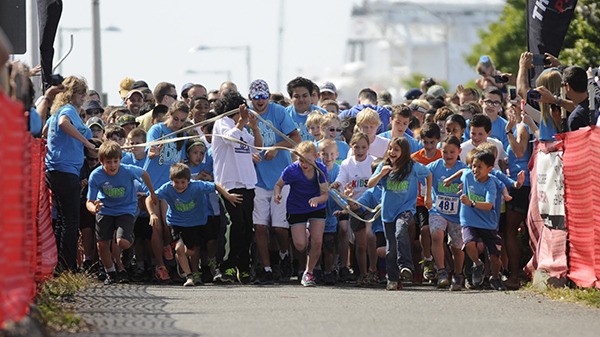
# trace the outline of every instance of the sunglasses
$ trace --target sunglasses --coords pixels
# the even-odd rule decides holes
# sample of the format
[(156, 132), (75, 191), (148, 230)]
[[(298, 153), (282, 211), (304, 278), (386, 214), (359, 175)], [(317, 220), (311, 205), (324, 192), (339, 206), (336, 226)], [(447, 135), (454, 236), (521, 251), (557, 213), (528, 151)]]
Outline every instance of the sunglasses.
[(254, 100), (265, 100), (269, 98), (269, 95), (256, 95), (251, 98)]
[(166, 94), (165, 96), (171, 97), (172, 98), (176, 100), (177, 100), (177, 95), (173, 94)]
[(342, 128), (329, 128), (328, 130), (331, 132), (342, 132)]

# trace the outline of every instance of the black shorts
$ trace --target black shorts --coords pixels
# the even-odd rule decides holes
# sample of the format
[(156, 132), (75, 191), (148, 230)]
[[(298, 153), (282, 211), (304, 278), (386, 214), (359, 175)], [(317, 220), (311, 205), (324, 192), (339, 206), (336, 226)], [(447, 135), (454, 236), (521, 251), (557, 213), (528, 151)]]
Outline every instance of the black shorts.
[[(354, 233), (355, 232), (356, 232), (366, 228), (366, 224), (365, 222), (355, 218), (356, 217), (351, 217), (350, 220), (350, 227)], [(367, 211), (361, 211), (359, 210), (355, 212), (355, 213), (364, 219), (370, 213)]]
[(292, 226), (298, 224), (305, 224), (311, 219), (320, 219), (325, 220), (326, 216), (326, 209), (324, 208), (322, 209), (313, 211), (308, 213), (298, 214), (293, 214), (287, 213), (287, 220), (290, 226)]
[(82, 203), (80, 209), (80, 222), (79, 229), (84, 229), (88, 228), (93, 229), (95, 228), (96, 219), (94, 215), (87, 210), (85, 203)]
[(150, 218), (146, 216), (138, 216), (138, 217), (135, 222), (134, 227), (134, 235), (137, 240), (150, 240), (152, 235), (152, 227), (150, 224)]
[(429, 210), (424, 206), (416, 206), (415, 220), (417, 231), (418, 231), (425, 226), (429, 226)]
[(511, 188), (510, 190), (510, 194), (513, 198), (512, 200), (506, 203), (507, 209), (518, 213), (527, 214), (529, 207), (529, 199), (531, 188), (530, 186), (523, 186), (519, 189)]
[(116, 216), (97, 214), (96, 217), (97, 222), (96, 225), (96, 236), (98, 241), (108, 241), (112, 240), (116, 230), (116, 237), (124, 239), (132, 243), (134, 238), (133, 234), (134, 220), (134, 216), (130, 214), (127, 214)]
[(470, 242), (483, 242), (488, 251), (490, 255), (500, 256), (501, 248), (503, 244), (503, 241), (499, 234), (497, 230), (484, 229), (480, 228), (468, 227), (462, 227), (462, 233), (464, 245), (468, 244)]
[(349, 220), (350, 217), (349, 214), (342, 214), (338, 216), (338, 221)]
[(377, 248), (382, 247), (386, 247), (387, 243), (385, 237), (385, 233), (383, 232), (377, 232), (375, 233), (376, 239), (376, 246)]
[(170, 226), (172, 238), (175, 243), (180, 239), (182, 240), (186, 248), (191, 249), (201, 247), (203, 242), (206, 235), (207, 225), (186, 227), (180, 226)]

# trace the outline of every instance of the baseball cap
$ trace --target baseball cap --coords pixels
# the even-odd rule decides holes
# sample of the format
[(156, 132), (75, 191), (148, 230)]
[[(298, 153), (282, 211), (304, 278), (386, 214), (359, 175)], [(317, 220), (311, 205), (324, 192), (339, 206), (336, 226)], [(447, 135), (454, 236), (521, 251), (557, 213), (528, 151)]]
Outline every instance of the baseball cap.
[(117, 119), (117, 124), (122, 127), (123, 126), (129, 124), (136, 124), (136, 126), (140, 124), (136, 121), (134, 116), (130, 114), (124, 114)]
[(104, 129), (104, 122), (98, 117), (92, 117), (86, 122), (86, 126), (90, 128), (95, 125), (100, 127), (103, 131)]
[(189, 82), (187, 84), (186, 82), (183, 86), (182, 85), (181, 96), (187, 98), (187, 92), (194, 84)]
[(249, 92), (249, 96), (252, 97), (259, 95), (264, 95), (269, 96), (270, 94), (268, 85), (265, 80), (260, 79), (258, 79), (253, 81), (250, 85)]
[(432, 86), (427, 90), (427, 94), (437, 98), (438, 97), (445, 97), (446, 93), (445, 89), (440, 85), (437, 84)]
[(135, 81), (132, 86), (131, 89), (138, 89), (145, 88), (149, 88), (148, 83), (142, 80), (137, 80), (139, 81)]
[(326, 82), (321, 86), (320, 91), (321, 92), (330, 92), (336, 94), (337, 94), (337, 90), (335, 85), (331, 82)]
[(416, 88), (412, 88), (406, 92), (404, 96), (406, 100), (411, 100), (418, 99), (423, 93), (422, 91)]
[(140, 96), (141, 94), (142, 99), (144, 99), (144, 93), (143, 95), (142, 91), (135, 89), (131, 89), (133, 90), (129, 91), (125, 98), (125, 101), (129, 99), (133, 94), (138, 93)]
[(103, 112), (105, 111), (98, 101), (89, 99), (91, 100), (89, 100), (85, 101), (82, 107), (84, 111), (91, 110), (99, 110)]

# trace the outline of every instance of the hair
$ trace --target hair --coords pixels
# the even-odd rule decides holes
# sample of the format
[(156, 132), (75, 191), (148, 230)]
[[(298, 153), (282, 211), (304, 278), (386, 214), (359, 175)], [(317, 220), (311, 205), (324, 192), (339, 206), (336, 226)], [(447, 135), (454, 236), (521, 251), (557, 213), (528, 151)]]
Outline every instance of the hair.
[(383, 104), (388, 105), (392, 105), (392, 96), (390, 92), (386, 90), (382, 90), (384, 91), (380, 91), (378, 95), (378, 100)]
[(122, 151), (121, 148), (118, 143), (114, 141), (108, 140), (100, 145), (98, 155), (99, 161), (102, 162), (105, 160), (114, 159), (120, 159), (122, 155)]
[(445, 106), (444, 107), (438, 108), (434, 116), (434, 122), (442, 121), (446, 121), (446, 119), (450, 116), (454, 114), (454, 113), (449, 107)]
[(157, 104), (152, 110), (152, 119), (157, 119), (160, 114), (164, 114), (168, 113), (169, 109), (166, 105), (161, 104)]
[(487, 116), (483, 114), (476, 114), (471, 118), (470, 123), (470, 127), (483, 127), (487, 134), (490, 132), (492, 128), (492, 124), (490, 118)]
[(198, 146), (202, 147), (205, 151), (206, 153), (207, 149), (206, 144), (200, 139), (196, 139), (192, 141), (187, 143), (186, 148), (186, 153), (190, 153), (189, 152), (193, 147)]
[(373, 90), (369, 88), (364, 88), (359, 92), (358, 99), (362, 101), (365, 100), (372, 102), (374, 104), (378, 103), (377, 102), (377, 93)]
[(460, 106), (459, 111), (468, 111), (473, 115), (477, 114), (481, 114), (483, 111), (481, 106), (478, 102), (472, 101), (470, 102), (464, 103), (464, 104)]
[(409, 122), (408, 129), (413, 130), (413, 131), (421, 127), (421, 124), (419, 119), (415, 116), (411, 116)]
[[(549, 70), (541, 73), (536, 82), (536, 86), (543, 86), (555, 95), (559, 95), (561, 90), (562, 82), (562, 78), (560, 72), (557, 70)], [(549, 125), (553, 125), (557, 130), (561, 129), (559, 122), (555, 121), (552, 115), (553, 105), (545, 103), (539, 103), (540, 109), (541, 119), (545, 121)]]
[[(189, 136), (198, 136), (199, 134), (199, 132), (195, 129), (197, 128), (193, 128), (191, 129), (187, 129), (186, 131), (186, 135)], [(190, 121), (189, 119), (184, 122), (183, 123), (182, 128), (186, 128), (194, 124), (191, 120)]]
[(402, 105), (393, 105), (392, 108), (391, 119), (395, 119), (400, 116), (402, 117), (409, 118), (409, 120), (412, 115), (412, 111), (410, 107), (404, 104), (400, 104)]
[(140, 108), (140, 115), (143, 115), (150, 111), (154, 109), (156, 105), (154, 103), (150, 102), (144, 102)]
[(189, 168), (186, 164), (182, 163), (176, 163), (172, 165), (171, 165), (169, 173), (170, 173), (170, 180), (181, 179), (191, 180), (191, 172)]
[(140, 138), (144, 140), (145, 142), (146, 138), (146, 134), (147, 135), (145, 130), (141, 128), (137, 127), (133, 129), (132, 129), (127, 136), (128, 139)]
[(436, 110), (442, 107), (446, 106), (446, 104), (443, 100), (433, 98), (430, 102), (432, 109), (434, 109)]
[(346, 134), (349, 130), (351, 133), (348, 139), (346, 136), (343, 136), (345, 141), (348, 142), (352, 136), (353, 132), (354, 134), (354, 130), (356, 123), (356, 118), (354, 117), (345, 117), (341, 119), (342, 135)]
[(464, 117), (462, 115), (458, 114), (453, 114), (449, 116), (445, 119), (446, 124), (452, 122), (459, 124), (459, 125), (463, 130), (466, 129), (466, 121)]
[[(202, 132), (203, 130), (204, 134), (212, 134), (212, 131), (214, 126), (214, 122), (209, 123), (205, 124), (202, 127)], [(210, 111), (206, 114), (206, 118), (207, 120), (213, 118), (217, 116), (218, 115), (214, 112)]]
[(331, 146), (335, 146), (336, 150), (337, 151), (338, 151), (337, 144), (335, 140), (331, 139), (324, 139), (318, 143), (318, 150), (321, 151), (325, 150), (326, 148)]
[(575, 92), (583, 93), (587, 91), (587, 87), (588, 83), (587, 77), (586, 70), (581, 67), (577, 66), (569, 66), (563, 70), (562, 76), (563, 82), (567, 83)]
[(449, 136), (446, 136), (442, 142), (442, 143), (455, 145), (456, 146), (460, 149), (461, 147), (461, 140), (459, 140), (456, 136), (452, 135), (447, 135)]
[(196, 109), (197, 107), (200, 103), (200, 101), (204, 101), (210, 104), (206, 96), (193, 96), (195, 97), (191, 98), (189, 106), (190, 111)]
[(314, 111), (310, 112), (307, 116), (307, 118), (305, 124), (307, 127), (311, 125), (317, 125), (320, 127), (322, 124), (323, 114), (319, 111)]
[(194, 84), (186, 91), (184, 96), (182, 92), (182, 97), (187, 98), (189, 98), (188, 94), (191, 89), (194, 88), (200, 88), (204, 89), (205, 92), (207, 92), (207, 90), (205, 86), (201, 84)]
[(349, 143), (351, 146), (359, 142), (361, 139), (366, 141), (368, 145), (370, 144), (369, 142), (368, 135), (360, 131), (358, 131), (354, 133)]
[(272, 93), (269, 100), (284, 107), (286, 107), (290, 105), (290, 103), (287, 99), (283, 94), (278, 92), (279, 93)]
[(74, 94), (78, 93), (87, 92), (88, 86), (84, 79), (73, 76), (69, 76), (63, 80), (62, 84), (65, 88), (65, 91), (57, 94), (51, 108), (51, 113), (53, 114), (57, 112), (60, 108), (66, 105), (71, 103)]
[(428, 122), (430, 123), (424, 123), (420, 130), (420, 135), (421, 139), (427, 138), (438, 139), (438, 141), (441, 137), (441, 131), (439, 126), (435, 123)]
[(479, 91), (476, 89), (471, 87), (467, 87), (466, 89), (465, 87), (461, 93), (464, 96), (474, 96), (477, 101), (480, 97)]
[(338, 122), (341, 126), (341, 120), (337, 114), (333, 113), (327, 113), (321, 116), (321, 126), (325, 126), (328, 125), (333, 122)]
[(490, 86), (483, 91), (482, 97), (485, 97), (485, 95), (496, 95), (500, 97), (501, 103), (503, 107), (504, 105), (504, 95), (500, 89), (496, 87), (492, 86)]
[(171, 83), (165, 82), (159, 82), (155, 87), (153, 93), (156, 103), (158, 103), (162, 102), (163, 98), (171, 91), (171, 88), (175, 89), (175, 85)]
[(224, 94), (222, 98), (219, 100), (219, 104), (215, 108), (215, 112), (219, 115), (223, 114), (226, 112), (239, 108), (239, 105), (246, 104), (246, 100), (239, 92), (235, 91), (229, 91)]
[(486, 151), (491, 152), (494, 156), (494, 160), (497, 156), (498, 151), (495, 145), (491, 143), (486, 141), (478, 145), (476, 148), (479, 151)]
[(379, 165), (383, 160), (382, 158), (376, 158), (371, 164), (371, 169), (372, 173), (374, 173)]
[[(98, 148), (102, 145), (103, 141), (100, 139), (96, 138), (93, 138), (89, 139), (89, 142), (96, 146), (96, 148)], [(88, 156), (90, 151), (88, 148), (84, 147), (84, 156)]]
[(488, 167), (493, 167), (495, 162), (495, 157), (492, 152), (486, 151), (478, 151), (473, 155), (473, 160), (476, 159), (480, 161), (486, 165)]
[(368, 124), (373, 124), (382, 125), (381, 120), (377, 112), (374, 110), (370, 108), (365, 108), (358, 113), (356, 117), (356, 123), (357, 125)]
[(401, 150), (401, 154), (399, 158), (393, 163), (390, 161), (387, 150), (384, 159), (384, 165), (390, 165), (393, 167), (392, 171), (396, 171), (390, 175), (390, 179), (398, 181), (402, 181), (409, 175), (412, 170), (414, 163), (413, 159), (411, 158), (410, 147), (409, 142), (403, 137), (395, 137), (389, 142), (388, 149), (395, 145), (399, 146)]
[(301, 155), (306, 155), (304, 154), (312, 153), (316, 154), (317, 150), (315, 144), (311, 141), (303, 141), (297, 145), (295, 151)]
[(495, 71), (495, 68), (493, 63), (490, 57), (486, 55), (482, 55), (476, 65), (476, 70), (479, 74), (480, 73), (482, 72), (484, 67), (486, 68), (490, 68), (491, 66), (492, 71)]
[(187, 116), (189, 113), (189, 109), (190, 111), (188, 104), (182, 101), (176, 101), (171, 104), (171, 105), (168, 110), (167, 115), (171, 116), (176, 112), (181, 111), (179, 112), (184, 112)]
[(113, 125), (110, 125), (106, 126), (104, 134), (107, 140), (111, 140), (109, 139), (116, 135), (117, 136), (124, 139), (126, 137), (125, 130), (120, 126), (112, 124)]
[(334, 105), (338, 108), (336, 109), (339, 110), (339, 104), (334, 100), (328, 99), (321, 102), (320, 107), (325, 108), (329, 105)]
[(319, 94), (320, 97), (320, 89), (318, 85), (317, 84), (313, 82), (313, 93), (312, 91), (311, 96), (314, 92), (315, 93)]
[(309, 95), (312, 95), (314, 89), (312, 81), (308, 79), (301, 77), (296, 77), (296, 78), (290, 81), (287, 85), (287, 91), (290, 97), (294, 94), (293, 93), (294, 89), (302, 87), (307, 89)]

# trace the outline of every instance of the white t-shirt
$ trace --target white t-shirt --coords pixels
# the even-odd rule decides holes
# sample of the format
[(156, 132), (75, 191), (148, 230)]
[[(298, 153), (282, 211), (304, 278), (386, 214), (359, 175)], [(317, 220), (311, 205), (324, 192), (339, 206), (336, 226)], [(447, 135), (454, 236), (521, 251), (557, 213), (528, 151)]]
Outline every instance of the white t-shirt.
[[(213, 170), (215, 182), (221, 184), (226, 190), (230, 190), (234, 188), (241, 188), (254, 189), (257, 182), (257, 177), (252, 158), (253, 149), (249, 147), (222, 138), (217, 136), (213, 136), (212, 141), (212, 150), (214, 163)], [(213, 130), (213, 135), (223, 135), (238, 139), (248, 144), (254, 145), (254, 138), (246, 129), (240, 130), (235, 126), (235, 122), (232, 118), (224, 117), (215, 122)]]
[[(389, 145), (390, 139), (377, 135), (374, 141), (369, 145), (368, 154), (377, 158), (382, 158), (384, 157)], [(351, 146), (350, 149), (348, 153), (348, 157), (349, 159), (352, 155), (353, 157), (353, 151)]]
[[(496, 158), (494, 168), (500, 170), (498, 163), (499, 160), (507, 160), (508, 156), (503, 147), (503, 143), (493, 137), (488, 137), (487, 142), (493, 143), (497, 149), (498, 154)], [(461, 149), (460, 158), (465, 164), (467, 155), (472, 149), (477, 148), (472, 143), (472, 139), (466, 141), (461, 144)]]
[(361, 162), (356, 161), (354, 156), (350, 156), (341, 162), (339, 173), (335, 181), (341, 183), (340, 191), (343, 191), (347, 183), (352, 184), (354, 193), (352, 197), (355, 200), (359, 198), (367, 188), (367, 184), (372, 174), (371, 165), (376, 158), (367, 154), (367, 157)]

